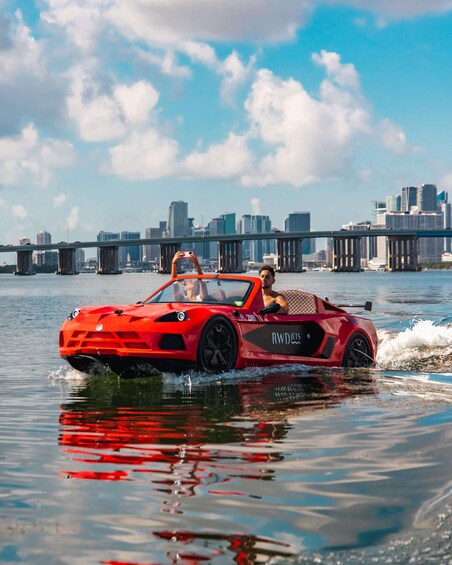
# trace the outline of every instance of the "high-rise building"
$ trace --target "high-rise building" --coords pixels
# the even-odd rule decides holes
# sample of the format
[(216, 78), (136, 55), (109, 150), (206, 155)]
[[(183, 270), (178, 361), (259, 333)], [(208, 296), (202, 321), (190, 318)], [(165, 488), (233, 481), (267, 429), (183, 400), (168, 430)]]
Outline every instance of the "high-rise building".
[(168, 237), (176, 237), (189, 235), (188, 210), (188, 203), (183, 201), (172, 201), (169, 208), (168, 225)]
[(75, 253), (76, 270), (80, 270), (84, 267), (85, 259), (85, 253), (84, 249), (80, 248), (76, 248)]
[[(160, 258), (160, 244), (152, 244), (150, 245), (144, 245), (144, 255), (143, 260), (150, 262), (154, 262), (158, 263)], [(145, 229), (145, 239), (160, 239), (166, 235), (167, 225), (167, 221), (159, 221), (159, 227)]]
[(234, 213), (226, 213), (219, 216), (224, 222), (224, 234), (235, 234), (236, 232), (236, 214)]
[(437, 189), (436, 185), (430, 184), (424, 184), (417, 188), (417, 204), (419, 211), (424, 212), (437, 212)]
[[(363, 263), (366, 260), (375, 256), (375, 243), (374, 238), (360, 237), (360, 256)], [(341, 226), (341, 229), (345, 231), (366, 231), (370, 229), (370, 222), (362, 222), (356, 223), (350, 222)]]
[(437, 202), (438, 206), (442, 204), (443, 203), (448, 203), (448, 192), (447, 192), (443, 190), (437, 194)]
[(401, 204), (402, 198), (400, 194), (396, 194), (394, 195), (390, 195), (386, 197), (386, 208), (387, 212), (398, 212), (402, 210), (402, 208)]
[[(200, 264), (205, 265), (210, 262), (210, 242), (194, 242), (193, 245), (193, 250), (197, 256)], [(210, 235), (209, 228), (201, 226), (196, 226), (192, 228), (192, 235), (201, 237)]]
[(37, 244), (40, 245), (44, 245), (51, 244), (52, 242), (52, 238), (50, 233), (46, 231), (42, 230), (41, 231), (37, 233)]
[[(423, 230), (434, 230), (443, 229), (443, 214), (435, 212), (423, 212), (414, 210), (409, 213), (386, 213), (384, 216), (385, 221), (384, 228), (396, 230), (400, 229)], [(437, 237), (431, 237), (427, 238), (419, 238), (418, 242), (419, 260), (422, 263), (430, 263), (441, 262), (444, 249), (444, 239)]]
[[(119, 246), (119, 266), (124, 267), (128, 265), (135, 264), (142, 260), (142, 245), (128, 245), (124, 246)], [(122, 231), (120, 235), (120, 240), (133, 240), (140, 239), (141, 235), (139, 231)]]
[(372, 220), (372, 224), (376, 224), (380, 221), (378, 221), (378, 216), (386, 212), (386, 202), (380, 201), (372, 201), (372, 209), (371, 214)]
[(115, 232), (110, 232), (100, 231), (98, 235), (97, 236), (97, 241), (110, 241), (119, 240), (120, 238), (120, 234)]
[[(225, 235), (225, 220), (221, 218), (213, 218), (208, 224), (208, 228), (209, 234), (213, 236), (216, 235)], [(218, 242), (210, 242), (209, 251), (209, 257), (211, 261), (218, 259)]]
[[(244, 234), (251, 233), (251, 227), (252, 223), (250, 214), (246, 214), (241, 216), (241, 217), (237, 224), (238, 232)], [(251, 260), (250, 255), (251, 241), (247, 240), (243, 242), (242, 249), (242, 254), (243, 260), (247, 261)]]
[[(263, 261), (263, 255), (267, 255), (275, 253), (275, 242), (273, 238), (268, 240), (257, 240), (245, 241), (243, 245), (243, 259), (258, 263)], [(272, 229), (271, 222), (269, 216), (259, 215), (251, 215), (247, 214), (242, 216), (238, 223), (238, 232), (243, 234), (264, 233), (271, 233)]]
[[(438, 212), (443, 215), (443, 229), (452, 229), (452, 204), (448, 202), (448, 193), (442, 190), (438, 195), (437, 199), (438, 205)], [(444, 238), (444, 251), (448, 253), (452, 253), (452, 237), (447, 237), (449, 238)]]
[[(120, 234), (115, 232), (106, 232), (102, 230), (97, 236), (97, 240), (98, 242), (105, 241), (112, 241), (119, 240), (120, 238)], [(97, 248), (97, 259), (98, 265), (100, 262), (100, 255), (99, 248)]]
[[(53, 250), (46, 250), (42, 251), (37, 251), (35, 256), (34, 261), (36, 265), (41, 267), (43, 266), (51, 268), (57, 268), (58, 262), (58, 252)], [(50, 245), (52, 242), (52, 238), (50, 233), (44, 230), (40, 230), (37, 234), (36, 240), (38, 245)]]
[[(284, 231), (289, 232), (311, 231), (311, 212), (291, 212), (284, 221)], [(311, 253), (315, 253), (315, 239), (304, 239), (301, 248), (301, 252), (305, 255), (310, 255)]]
[(409, 212), (413, 206), (418, 206), (417, 199), (417, 187), (409, 186), (402, 188), (401, 201), (401, 211), (404, 212), (404, 211)]

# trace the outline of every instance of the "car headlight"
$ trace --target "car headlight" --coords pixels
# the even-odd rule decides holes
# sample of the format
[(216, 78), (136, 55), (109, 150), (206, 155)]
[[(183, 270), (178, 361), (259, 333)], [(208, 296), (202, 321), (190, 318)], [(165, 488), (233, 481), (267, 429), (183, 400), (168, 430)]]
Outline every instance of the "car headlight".
[(155, 322), (182, 322), (190, 319), (186, 311), (173, 311), (171, 312), (166, 314), (156, 319)]
[(76, 318), (81, 311), (81, 309), (79, 308), (77, 308), (73, 310), (68, 317), (69, 320), (72, 320)]

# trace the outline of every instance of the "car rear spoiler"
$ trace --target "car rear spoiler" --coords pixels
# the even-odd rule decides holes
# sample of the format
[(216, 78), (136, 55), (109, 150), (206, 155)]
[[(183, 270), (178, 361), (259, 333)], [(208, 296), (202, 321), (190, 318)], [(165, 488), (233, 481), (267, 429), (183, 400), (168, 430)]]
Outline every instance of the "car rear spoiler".
[[(342, 308), (361, 308), (367, 311), (372, 311), (372, 308), (373, 304), (371, 301), (367, 301), (363, 304), (335, 304), (337, 307)], [(325, 299), (328, 302), (330, 302), (328, 298), (326, 296)]]

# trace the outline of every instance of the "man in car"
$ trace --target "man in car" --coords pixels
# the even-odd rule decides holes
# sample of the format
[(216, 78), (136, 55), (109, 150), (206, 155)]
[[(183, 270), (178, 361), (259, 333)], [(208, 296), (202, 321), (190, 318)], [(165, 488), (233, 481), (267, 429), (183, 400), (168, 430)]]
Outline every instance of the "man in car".
[(269, 265), (263, 265), (259, 271), (259, 276), (262, 282), (262, 293), (264, 302), (264, 306), (268, 306), (271, 304), (276, 303), (280, 305), (280, 309), (275, 314), (288, 314), (288, 305), (284, 297), (284, 295), (272, 289), (272, 287), (275, 281), (275, 272), (273, 267)]

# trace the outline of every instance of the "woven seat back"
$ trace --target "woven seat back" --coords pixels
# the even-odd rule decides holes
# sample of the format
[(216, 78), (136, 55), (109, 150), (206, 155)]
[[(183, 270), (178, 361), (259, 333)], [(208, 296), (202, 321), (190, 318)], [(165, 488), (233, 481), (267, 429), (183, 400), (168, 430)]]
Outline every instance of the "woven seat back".
[(225, 292), (221, 289), (212, 289), (209, 294), (210, 299), (211, 299), (218, 302), (222, 302), (225, 300), (226, 296)]
[(289, 310), (289, 315), (302, 314), (313, 314), (317, 313), (317, 307), (316, 300), (314, 295), (300, 290), (285, 290), (281, 292), (284, 296), (288, 304)]

